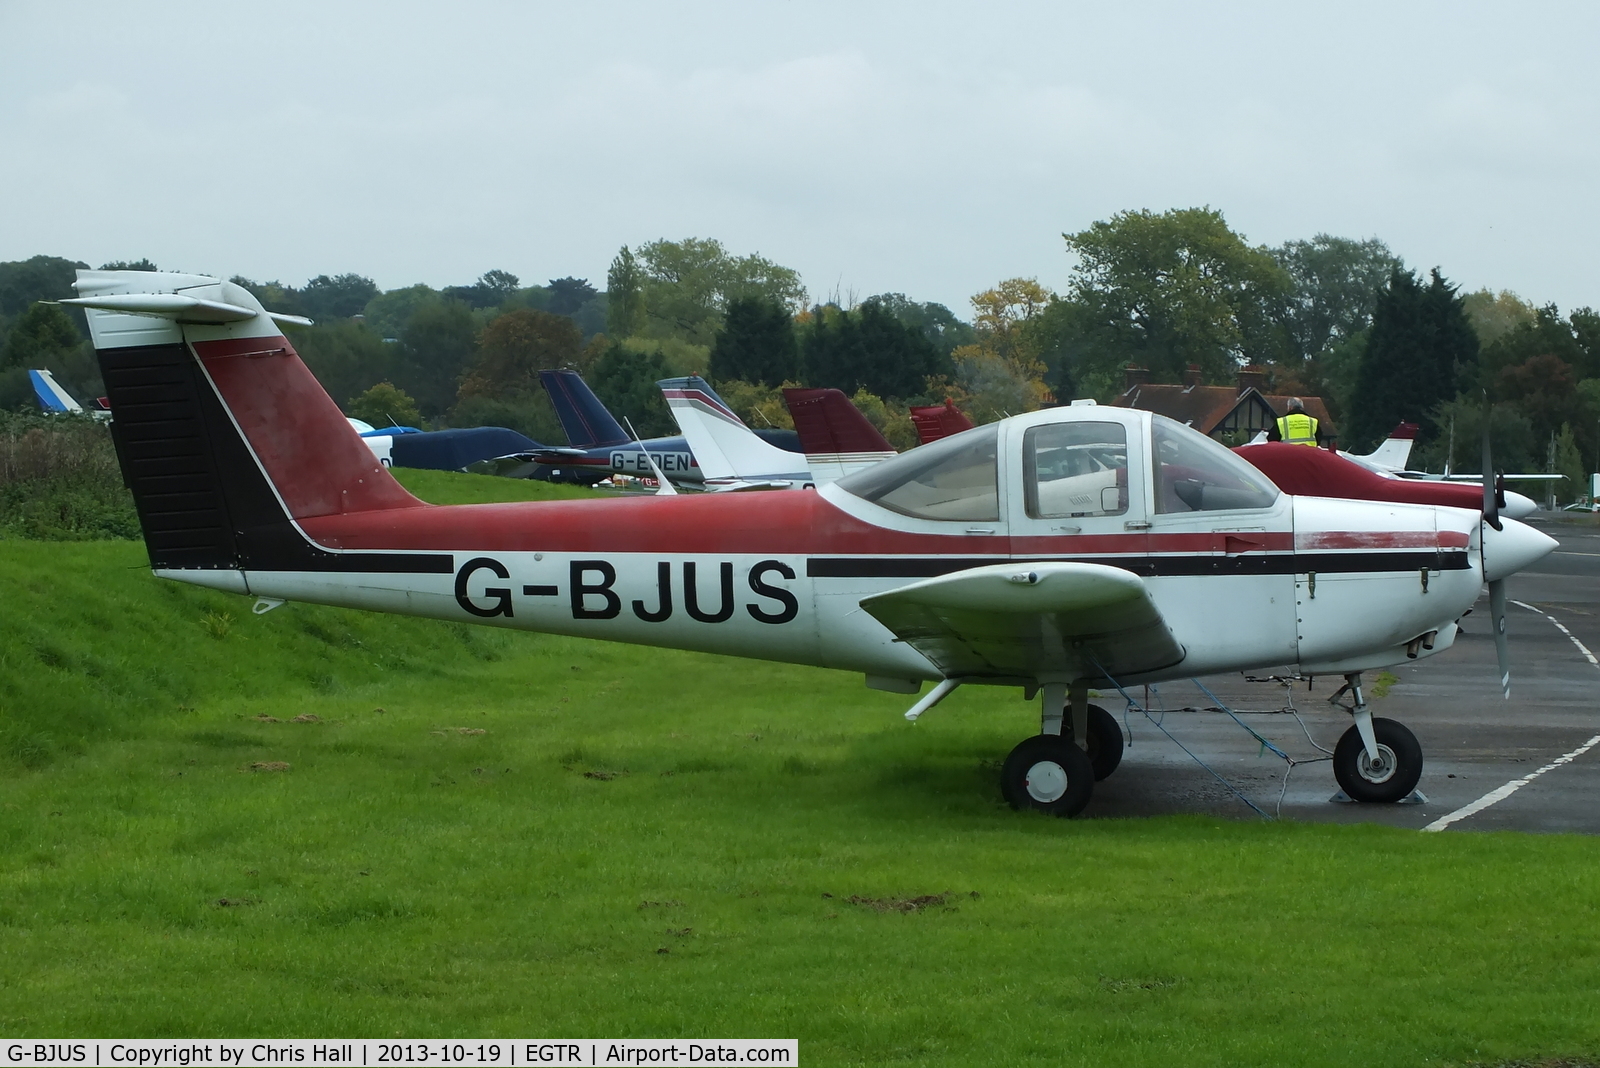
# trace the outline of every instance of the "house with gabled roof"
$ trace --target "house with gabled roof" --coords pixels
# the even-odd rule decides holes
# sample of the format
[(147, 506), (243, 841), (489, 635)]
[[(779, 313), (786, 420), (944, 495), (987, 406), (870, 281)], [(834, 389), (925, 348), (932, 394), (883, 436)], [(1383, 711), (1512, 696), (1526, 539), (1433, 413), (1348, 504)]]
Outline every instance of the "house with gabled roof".
[[(1235, 385), (1204, 385), (1200, 368), (1192, 363), (1186, 370), (1181, 384), (1151, 384), (1149, 369), (1129, 365), (1126, 369), (1125, 388), (1112, 404), (1160, 413), (1228, 444), (1242, 444), (1258, 432), (1269, 429), (1288, 409), (1289, 396), (1264, 394), (1266, 372), (1251, 365), (1238, 370)], [(1301, 396), (1306, 413), (1319, 421), (1325, 445), (1331, 445), (1338, 435), (1336, 427), (1321, 397)]]

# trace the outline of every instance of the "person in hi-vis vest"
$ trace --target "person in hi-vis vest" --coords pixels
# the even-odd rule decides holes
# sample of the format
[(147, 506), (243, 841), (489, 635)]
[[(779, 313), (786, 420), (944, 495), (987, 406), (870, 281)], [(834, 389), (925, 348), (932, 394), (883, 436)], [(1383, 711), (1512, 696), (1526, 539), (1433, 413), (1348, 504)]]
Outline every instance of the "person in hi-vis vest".
[(1274, 426), (1268, 430), (1267, 440), (1318, 447), (1322, 444), (1322, 432), (1318, 419), (1305, 414), (1303, 401), (1297, 397), (1289, 399), (1287, 415), (1277, 419)]

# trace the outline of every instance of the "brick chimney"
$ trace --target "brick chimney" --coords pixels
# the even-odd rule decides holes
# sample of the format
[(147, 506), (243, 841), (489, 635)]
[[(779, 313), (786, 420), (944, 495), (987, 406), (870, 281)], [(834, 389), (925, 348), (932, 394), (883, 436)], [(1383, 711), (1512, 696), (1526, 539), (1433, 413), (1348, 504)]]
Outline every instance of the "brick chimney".
[(1240, 369), (1237, 373), (1237, 387), (1240, 394), (1251, 388), (1262, 391), (1266, 388), (1266, 372), (1261, 368), (1251, 364)]
[(1149, 383), (1150, 377), (1150, 371), (1146, 368), (1140, 367), (1130, 364), (1125, 369), (1125, 391), (1134, 389), (1138, 386)]
[(1200, 365), (1191, 363), (1185, 369), (1182, 381), (1186, 391), (1203, 384), (1203, 377)]

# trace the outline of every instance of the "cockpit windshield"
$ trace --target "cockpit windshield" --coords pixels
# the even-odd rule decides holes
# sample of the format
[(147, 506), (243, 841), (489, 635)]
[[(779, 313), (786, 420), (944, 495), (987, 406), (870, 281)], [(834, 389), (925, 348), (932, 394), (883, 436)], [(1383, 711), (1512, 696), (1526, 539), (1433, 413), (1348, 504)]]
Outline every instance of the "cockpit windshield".
[(1277, 487), (1254, 467), (1221, 444), (1191, 428), (1164, 416), (1154, 415), (1152, 419), (1152, 452), (1157, 513), (1267, 508), (1280, 495)]
[(902, 514), (925, 519), (977, 521), (999, 521), (997, 452), (998, 424), (988, 424), (914, 449), (838, 480), (837, 486), (863, 499)]

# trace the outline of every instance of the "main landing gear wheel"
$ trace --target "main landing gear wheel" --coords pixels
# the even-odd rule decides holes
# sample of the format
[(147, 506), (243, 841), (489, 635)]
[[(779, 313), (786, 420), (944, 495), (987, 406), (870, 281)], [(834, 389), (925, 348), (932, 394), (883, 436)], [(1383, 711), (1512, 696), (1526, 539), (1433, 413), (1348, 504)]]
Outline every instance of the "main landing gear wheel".
[[(1088, 705), (1087, 752), (1093, 771), (1095, 781), (1103, 781), (1117, 769), (1123, 756), (1124, 738), (1121, 725), (1113, 715), (1099, 706)], [(1063, 737), (1071, 738), (1071, 718), (1070, 711), (1063, 718)]]
[(1395, 803), (1410, 795), (1417, 786), (1423, 767), (1423, 754), (1419, 743), (1410, 730), (1397, 721), (1374, 717), (1372, 723), (1380, 759), (1376, 763), (1368, 756), (1357, 728), (1353, 725), (1341, 737), (1334, 750), (1333, 767), (1336, 780), (1347, 796), (1358, 802)]
[(1002, 795), (1014, 809), (1033, 809), (1063, 817), (1075, 816), (1086, 806), (1092, 794), (1095, 772), (1088, 755), (1069, 738), (1061, 735), (1040, 734), (1027, 739), (1014, 748), (1004, 763), (1001, 775)]

